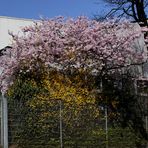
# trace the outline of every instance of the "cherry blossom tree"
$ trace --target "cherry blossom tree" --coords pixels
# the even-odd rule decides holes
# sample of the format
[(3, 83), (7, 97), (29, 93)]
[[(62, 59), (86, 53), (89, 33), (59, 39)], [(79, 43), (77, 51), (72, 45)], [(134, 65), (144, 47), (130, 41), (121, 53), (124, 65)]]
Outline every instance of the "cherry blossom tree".
[(24, 35), (20, 37), (11, 33), (13, 38), (12, 49), (6, 51), (4, 55), (1, 58), (0, 65), (3, 69), (2, 73), (0, 77), (1, 88), (3, 92), (6, 92), (16, 78), (21, 75), (26, 74), (32, 74), (36, 73), (36, 75), (44, 71), (43, 69), (53, 68), (64, 71), (82, 70), (102, 76), (106, 73), (113, 73), (117, 71), (120, 72), (123, 67), (129, 67), (132, 65), (140, 64), (145, 61), (146, 54), (143, 50), (138, 52), (134, 50), (132, 45), (133, 41), (141, 35), (141, 30), (140, 28), (133, 32), (133, 24), (125, 21), (116, 23), (115, 21), (98, 22), (90, 20), (84, 17), (80, 17), (76, 19), (64, 19), (63, 17), (59, 17), (54, 19), (46, 20), (34, 24), (33, 26), (25, 27), (22, 31)]

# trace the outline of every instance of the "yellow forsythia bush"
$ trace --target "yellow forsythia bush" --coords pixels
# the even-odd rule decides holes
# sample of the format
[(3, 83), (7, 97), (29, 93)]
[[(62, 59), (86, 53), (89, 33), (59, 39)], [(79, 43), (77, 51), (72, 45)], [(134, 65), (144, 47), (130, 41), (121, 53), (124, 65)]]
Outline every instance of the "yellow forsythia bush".
[[(60, 72), (54, 71), (55, 70), (45, 71), (44, 75), (41, 75), (39, 80), (37, 80), (32, 77), (28, 78), (25, 75), (25, 79), (21, 80), (21, 77), (17, 80), (8, 92), (9, 97), (15, 99), (20, 99), (24, 100), (23, 104), (25, 109), (21, 108), (21, 112), (25, 122), (20, 125), (25, 127), (20, 127), (22, 131), (15, 136), (20, 138), (16, 141), (19, 141), (25, 143), (25, 139), (27, 139), (27, 144), (31, 135), (35, 139), (33, 140), (37, 141), (38, 137), (42, 137), (48, 130), (48, 134), (43, 139), (44, 142), (53, 142), (53, 140), (55, 144), (57, 138), (59, 141), (59, 131), (60, 113), (63, 126), (63, 136), (66, 138), (78, 137), (79, 136), (85, 139), (93, 133), (94, 129), (95, 120), (99, 119), (99, 110), (96, 104), (96, 97), (92, 90), (94, 88), (89, 83), (83, 72), (72, 75), (66, 75)], [(61, 112), (59, 111), (61, 106)], [(49, 141), (50, 136), (51, 141)], [(90, 76), (89, 79), (90, 82)]]

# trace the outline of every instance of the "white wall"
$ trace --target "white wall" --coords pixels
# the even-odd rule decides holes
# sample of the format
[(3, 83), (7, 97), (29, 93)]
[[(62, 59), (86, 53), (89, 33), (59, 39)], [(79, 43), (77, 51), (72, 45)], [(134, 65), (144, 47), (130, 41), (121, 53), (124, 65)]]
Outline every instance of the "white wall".
[(11, 45), (12, 39), (10, 35), (7, 33), (10, 31), (16, 34), (21, 32), (21, 28), (22, 28), (29, 25), (33, 24), (33, 20), (25, 19), (21, 19), (8, 17), (4, 17), (0, 16), (0, 50), (5, 47), (9, 45)]

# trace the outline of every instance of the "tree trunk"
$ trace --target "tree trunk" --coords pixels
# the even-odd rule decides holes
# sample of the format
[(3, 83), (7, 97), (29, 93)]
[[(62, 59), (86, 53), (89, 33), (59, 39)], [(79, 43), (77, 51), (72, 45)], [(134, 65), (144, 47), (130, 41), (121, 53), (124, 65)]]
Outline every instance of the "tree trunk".
[(144, 26), (148, 26), (147, 19), (144, 9), (144, 0), (136, 0), (135, 2), (136, 6), (135, 4), (137, 12), (138, 21), (143, 23)]

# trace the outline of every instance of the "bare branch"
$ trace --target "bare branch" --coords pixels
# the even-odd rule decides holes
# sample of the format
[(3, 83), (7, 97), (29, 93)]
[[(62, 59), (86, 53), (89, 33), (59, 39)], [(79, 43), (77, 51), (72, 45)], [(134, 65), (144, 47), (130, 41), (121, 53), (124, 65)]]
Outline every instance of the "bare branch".
[(115, 15), (119, 18), (124, 16), (128, 16), (134, 19), (134, 21), (139, 22), (144, 22), (142, 23), (146, 26), (148, 25), (147, 22), (147, 18), (145, 10), (148, 6), (148, 0), (104, 0), (104, 2), (109, 4), (114, 7), (112, 8), (114, 9), (112, 9), (108, 12), (104, 18), (106, 18), (111, 17)]

